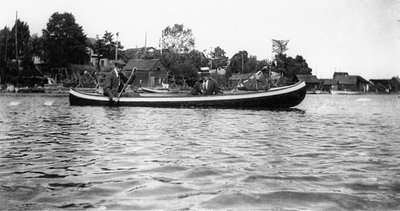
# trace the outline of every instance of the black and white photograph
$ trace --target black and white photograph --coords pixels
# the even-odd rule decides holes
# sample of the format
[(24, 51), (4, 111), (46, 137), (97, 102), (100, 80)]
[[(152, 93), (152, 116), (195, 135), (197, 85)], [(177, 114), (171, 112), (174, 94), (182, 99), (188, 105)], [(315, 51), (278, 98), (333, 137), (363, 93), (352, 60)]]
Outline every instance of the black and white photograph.
[(295, 211), (400, 210), (400, 0), (103, 0), (4, 0), (0, 4), (0, 210), (11, 211), (111, 210), (252, 210)]

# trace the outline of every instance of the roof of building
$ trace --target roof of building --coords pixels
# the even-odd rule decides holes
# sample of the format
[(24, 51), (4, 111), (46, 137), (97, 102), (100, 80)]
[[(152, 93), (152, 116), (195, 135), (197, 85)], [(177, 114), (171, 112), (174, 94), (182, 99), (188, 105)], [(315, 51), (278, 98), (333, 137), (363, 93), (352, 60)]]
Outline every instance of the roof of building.
[(367, 80), (360, 76), (356, 75), (337, 75), (333, 78), (340, 84), (345, 85), (357, 84), (357, 82), (366, 83), (370, 83)]
[(356, 75), (357, 79), (358, 80), (363, 83), (371, 83), (369, 81), (360, 76)]
[(320, 81), (315, 75), (296, 75), (298, 79), (298, 80), (303, 81), (307, 83), (318, 83), (319, 85)]
[(371, 82), (375, 84), (378, 83), (384, 84), (389, 83), (391, 83), (389, 82), (393, 79), (370, 79)]
[(357, 77), (355, 76), (338, 75), (337, 75), (334, 78), (339, 84), (346, 85), (356, 84), (357, 82)]
[(337, 83), (337, 81), (333, 79), (318, 79), (325, 85), (336, 85)]
[(370, 79), (371, 82), (376, 85), (378, 84), (387, 85), (395, 86), (399, 87), (400, 86), (400, 82), (399, 78), (395, 77), (390, 78), (392, 79)]
[(397, 77), (392, 77), (391, 81), (392, 79), (392, 83), (393, 82), (400, 85), (400, 79), (397, 75)]
[(149, 52), (150, 51), (154, 51), (157, 49), (153, 47), (140, 47), (138, 48), (130, 48), (125, 50), (126, 53), (133, 52), (145, 51), (145, 50)]
[(342, 76), (349, 76), (348, 72), (334, 72), (333, 77)]
[(96, 44), (97, 40), (95, 38), (87, 37), (86, 40), (89, 44), (93, 45)]
[(138, 70), (142, 70), (147, 71), (152, 69), (160, 60), (158, 59), (131, 59), (126, 65), (123, 69), (124, 70), (131, 70), (134, 68), (136, 68)]
[(210, 74), (214, 74), (225, 75), (226, 73), (226, 69), (220, 68), (216, 69), (214, 69), (210, 70)]

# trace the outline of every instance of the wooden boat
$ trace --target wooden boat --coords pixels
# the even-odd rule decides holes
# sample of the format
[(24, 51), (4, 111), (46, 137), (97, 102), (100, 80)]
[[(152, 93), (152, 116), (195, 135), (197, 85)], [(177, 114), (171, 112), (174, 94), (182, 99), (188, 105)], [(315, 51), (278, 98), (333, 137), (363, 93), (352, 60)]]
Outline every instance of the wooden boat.
[(98, 94), (79, 92), (73, 89), (70, 89), (69, 97), (70, 105), (87, 106), (125, 106), (148, 107), (172, 107), (176, 108), (187, 107), (202, 107), (225, 108), (258, 108), (262, 109), (285, 108), (293, 107), (301, 103), (305, 97), (306, 93), (306, 87), (305, 82), (299, 82), (292, 85), (271, 89), (267, 91), (247, 92), (224, 94), (207, 96), (189, 95), (182, 96), (182, 93), (176, 95), (170, 94), (156, 94), (153, 96), (150, 94), (144, 95), (140, 93), (136, 93), (136, 96), (130, 97), (120, 97), (118, 102), (109, 101), (108, 97)]
[(176, 93), (187, 93), (191, 90), (187, 90), (171, 89), (154, 89), (146, 87), (141, 87), (140, 89), (145, 93), (156, 93), (160, 94), (163, 93), (167, 94)]
[(342, 90), (332, 90), (330, 91), (332, 95), (358, 95), (362, 93), (358, 91)]
[(170, 91), (167, 89), (154, 89), (143, 87), (140, 88), (143, 92), (148, 93), (167, 93)]
[(309, 90), (305, 93), (310, 94), (322, 94), (322, 91), (320, 90)]

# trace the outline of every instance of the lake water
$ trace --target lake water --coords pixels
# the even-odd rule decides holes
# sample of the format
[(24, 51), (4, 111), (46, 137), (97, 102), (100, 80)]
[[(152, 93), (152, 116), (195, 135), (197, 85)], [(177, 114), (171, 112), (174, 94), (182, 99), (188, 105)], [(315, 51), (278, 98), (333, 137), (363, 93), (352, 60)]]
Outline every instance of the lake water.
[(197, 109), (82, 107), (71, 107), (66, 97), (20, 97), (0, 96), (0, 210), (56, 210), (60, 209), (113, 210), (244, 210), (253, 209), (276, 210), (400, 210), (400, 98), (396, 95), (361, 95), (355, 96), (307, 95), (304, 101), (294, 109), (281, 111), (212, 109)]

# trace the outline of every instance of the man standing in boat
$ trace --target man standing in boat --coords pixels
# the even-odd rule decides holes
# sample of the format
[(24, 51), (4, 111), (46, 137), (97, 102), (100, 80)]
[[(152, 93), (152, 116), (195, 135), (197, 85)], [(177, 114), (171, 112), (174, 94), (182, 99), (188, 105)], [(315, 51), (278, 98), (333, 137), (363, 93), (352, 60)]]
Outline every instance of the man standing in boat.
[(201, 80), (196, 81), (190, 93), (193, 95), (211, 95), (218, 94), (222, 93), (222, 92), (217, 81), (214, 78), (210, 77), (210, 74), (208, 69), (206, 70), (200, 70), (200, 72), (198, 72), (199, 78)]
[[(127, 64), (119, 59), (118, 61), (114, 62), (114, 69), (109, 72), (106, 76), (105, 78), (104, 89), (104, 95), (109, 97), (110, 101), (114, 99), (114, 97), (119, 97), (120, 93), (124, 91), (123, 89), (124, 87), (124, 83), (130, 83), (135, 79), (135, 75), (132, 76), (134, 77), (129, 77), (132, 79), (128, 82), (128, 78), (121, 72), (122, 68)], [(132, 74), (134, 74), (133, 71)]]

